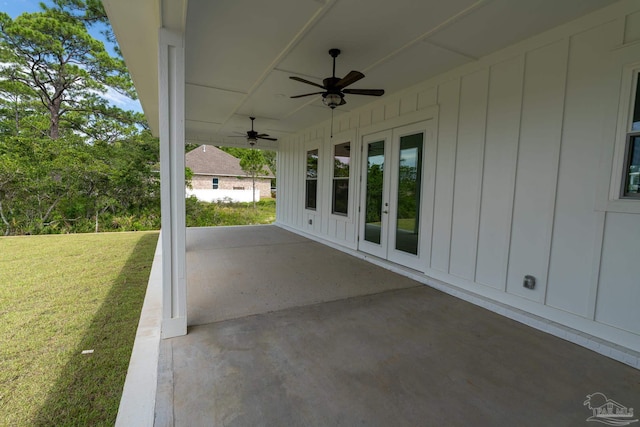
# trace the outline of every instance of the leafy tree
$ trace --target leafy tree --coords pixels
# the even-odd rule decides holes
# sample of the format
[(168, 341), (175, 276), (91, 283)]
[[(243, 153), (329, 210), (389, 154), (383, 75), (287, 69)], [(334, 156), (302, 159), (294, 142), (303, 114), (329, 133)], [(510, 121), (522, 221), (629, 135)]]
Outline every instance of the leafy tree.
[(7, 222), (14, 224), (22, 223), (35, 230), (39, 230), (50, 223), (55, 209), (63, 198), (70, 192), (72, 184), (68, 178), (68, 171), (75, 165), (74, 153), (78, 140), (70, 138), (66, 140), (52, 140), (37, 130), (46, 128), (47, 119), (41, 116), (33, 115), (21, 121), (25, 123), (24, 127), (35, 131), (21, 131), (18, 135), (8, 138), (2, 138), (0, 149), (4, 162), (0, 163), (0, 175), (5, 177), (0, 188), (0, 195), (2, 202), (3, 215), (6, 221), (8, 213), (13, 218)]
[(218, 148), (223, 151), (239, 159), (240, 159), (244, 156), (246, 152), (250, 151), (252, 149), (247, 148), (233, 147), (226, 147), (220, 146), (216, 148)]
[[(84, 19), (60, 7), (49, 8), (42, 5), (43, 11), (35, 13), (25, 13), (12, 20), (6, 13), (0, 13), (0, 59), (5, 65), (0, 72), (0, 78), (23, 85), (23, 90), (36, 95), (49, 116), (48, 136), (53, 139), (59, 139), (62, 126), (81, 131), (82, 125), (93, 118), (112, 115), (121, 111), (109, 107), (103, 95), (111, 88), (134, 99), (135, 93), (123, 59), (111, 56), (102, 42), (93, 38), (87, 28), (99, 19)], [(95, 1), (58, 1), (59, 4), (71, 4), (78, 8), (85, 6), (88, 11), (97, 5)]]
[[(272, 176), (276, 176), (277, 168), (277, 155), (276, 151), (268, 150), (264, 150), (263, 153), (264, 156), (266, 161), (266, 164), (269, 170), (274, 175)], [(274, 187), (276, 186), (276, 181), (275, 177), (272, 181), (271, 186)]]
[(139, 214), (151, 207), (157, 209), (159, 197), (158, 162), (158, 141), (147, 130), (130, 136), (126, 139), (110, 143), (103, 141), (89, 146), (91, 158), (87, 163), (91, 165), (86, 170), (84, 179), (79, 172), (80, 182), (86, 183), (83, 195), (89, 202), (87, 209), (95, 219), (95, 228), (98, 232), (99, 216), (108, 211), (114, 213), (119, 212), (126, 212), (130, 214)]
[[(266, 162), (266, 166), (271, 173), (275, 176), (277, 168), (276, 159), (277, 151), (269, 150), (261, 150)], [(235, 147), (216, 147), (237, 158), (241, 159), (245, 154), (245, 153), (254, 149)], [(188, 146), (187, 153), (198, 146), (194, 144), (193, 148), (189, 147), (189, 143)], [(275, 185), (275, 178), (273, 182)]]
[[(158, 218), (159, 204), (158, 155), (158, 141), (147, 130), (114, 142), (95, 141), (88, 145), (81, 137), (52, 140), (46, 136), (36, 141), (33, 136), (13, 138), (0, 138), (0, 228), (5, 234), (53, 232), (77, 228), (82, 222), (92, 218), (94, 231), (98, 229), (101, 217), (105, 214), (148, 215)], [(84, 232), (90, 229), (80, 227)], [(46, 127), (46, 117), (42, 120)]]
[(252, 180), (253, 199), (253, 208), (256, 209), (255, 188), (255, 181), (256, 177), (268, 173), (265, 167), (267, 162), (261, 150), (250, 149), (245, 151), (243, 155), (240, 159), (240, 167), (251, 176)]

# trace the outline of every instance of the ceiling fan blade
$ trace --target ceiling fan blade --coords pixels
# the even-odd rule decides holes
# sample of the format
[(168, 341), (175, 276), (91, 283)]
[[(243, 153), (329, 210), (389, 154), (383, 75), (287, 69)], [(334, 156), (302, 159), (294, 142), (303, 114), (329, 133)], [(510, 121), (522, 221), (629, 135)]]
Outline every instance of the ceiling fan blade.
[(311, 85), (324, 89), (325, 89), (325, 87), (321, 85), (302, 78), (295, 76), (290, 76), (289, 78), (293, 80), (294, 80)]
[(384, 90), (380, 89), (345, 89), (341, 91), (346, 94), (364, 95), (373, 96), (381, 96), (384, 94)]
[(314, 95), (322, 94), (325, 92), (313, 92), (315, 93), (310, 93), (299, 95), (292, 96), (289, 98), (297, 98), (309, 96)]
[(226, 137), (231, 138), (247, 138), (247, 135), (229, 135)]
[(276, 141), (277, 141), (277, 138), (268, 137), (268, 135), (258, 135), (257, 138), (265, 140)]
[(337, 105), (339, 106), (343, 105), (347, 103), (345, 99), (344, 98), (343, 96), (341, 99), (341, 102)]
[(346, 87), (365, 77), (363, 73), (353, 70), (352, 70), (344, 77), (336, 83), (336, 87), (337, 89), (341, 89)]

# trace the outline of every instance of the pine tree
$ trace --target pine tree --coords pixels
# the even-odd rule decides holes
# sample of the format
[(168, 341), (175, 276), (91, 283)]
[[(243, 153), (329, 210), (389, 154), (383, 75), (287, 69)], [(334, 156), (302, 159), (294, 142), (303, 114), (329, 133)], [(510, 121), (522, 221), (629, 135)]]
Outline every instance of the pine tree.
[[(62, 128), (81, 130), (82, 125), (119, 112), (109, 107), (104, 95), (110, 88), (135, 99), (136, 94), (122, 58), (110, 54), (103, 42), (96, 39), (89, 33), (89, 28), (102, 20), (100, 13), (102, 6), (98, 1), (60, 0), (51, 8), (42, 5), (42, 12), (21, 14), (14, 21), (6, 13), (0, 13), (0, 62), (5, 64), (0, 71), (0, 79), (22, 85), (22, 91), (29, 92), (39, 100), (49, 117), (48, 136), (53, 139), (58, 139)], [(85, 10), (84, 14), (73, 13), (81, 9)]]

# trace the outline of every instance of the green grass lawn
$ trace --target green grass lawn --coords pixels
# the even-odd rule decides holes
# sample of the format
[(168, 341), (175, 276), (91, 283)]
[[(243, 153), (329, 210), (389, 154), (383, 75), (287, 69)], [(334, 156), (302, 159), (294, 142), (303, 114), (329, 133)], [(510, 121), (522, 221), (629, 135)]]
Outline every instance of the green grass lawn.
[(267, 198), (256, 202), (255, 210), (252, 203), (210, 203), (197, 201), (194, 196), (186, 200), (186, 223), (188, 227), (209, 226), (243, 225), (266, 224), (270, 224), (275, 221), (276, 211), (276, 200)]
[[(157, 240), (159, 232), (137, 232), (11, 237), (0, 238), (0, 426), (93, 426), (114, 424)], [(82, 354), (82, 350), (94, 350), (89, 354)]]

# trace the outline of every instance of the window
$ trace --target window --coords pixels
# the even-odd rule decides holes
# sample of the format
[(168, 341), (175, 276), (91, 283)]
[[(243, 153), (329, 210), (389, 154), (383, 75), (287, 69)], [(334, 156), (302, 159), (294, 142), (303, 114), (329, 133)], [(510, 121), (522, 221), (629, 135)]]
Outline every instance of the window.
[(333, 171), (333, 184), (332, 207), (332, 213), (346, 216), (348, 213), (349, 187), (349, 173), (350, 151), (350, 142), (345, 143), (334, 145)]
[(214, 189), (218, 189), (219, 187), (219, 179), (217, 178), (213, 178), (212, 181), (212, 188)]
[(621, 196), (627, 198), (640, 198), (640, 73), (635, 71), (634, 76), (635, 83), (633, 100), (630, 123), (627, 127), (624, 168), (623, 173)]
[(317, 191), (318, 169), (318, 149), (307, 151), (306, 164), (306, 178), (305, 201), (305, 208), (308, 209), (315, 210), (317, 203)]

